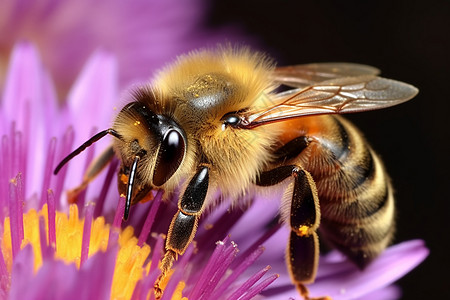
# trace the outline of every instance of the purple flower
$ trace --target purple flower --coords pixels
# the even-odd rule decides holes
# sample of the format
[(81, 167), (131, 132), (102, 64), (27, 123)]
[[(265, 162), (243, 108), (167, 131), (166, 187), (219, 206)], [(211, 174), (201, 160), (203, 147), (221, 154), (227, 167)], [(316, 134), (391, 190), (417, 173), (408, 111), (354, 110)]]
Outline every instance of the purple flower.
[[(59, 299), (103, 299), (114, 297), (115, 290), (126, 291), (127, 298), (142, 299), (152, 294), (153, 285), (159, 274), (156, 262), (160, 260), (163, 247), (163, 237), (152, 232), (165, 232), (176, 209), (175, 201), (162, 202), (160, 192), (153, 201), (134, 206), (129, 224), (120, 224), (123, 213), (123, 199), (119, 200), (114, 178), (118, 162), (114, 160), (108, 170), (91, 183), (78, 203), (83, 218), (79, 219), (76, 206), (67, 206), (65, 192), (79, 183), (88, 164), (110, 142), (105, 139), (96, 144), (63, 169), (57, 177), (52, 175), (53, 168), (59, 160), (99, 129), (107, 128), (113, 116), (123, 103), (115, 103), (119, 92), (118, 64), (115, 55), (99, 50), (92, 55), (68, 94), (67, 101), (59, 106), (51, 77), (41, 62), (36, 48), (28, 42), (21, 42), (14, 47), (5, 81), (0, 110), (0, 216), (4, 229), (0, 254), (0, 298), (29, 299), (44, 297)], [(203, 218), (195, 242), (177, 262), (165, 288), (163, 299), (185, 296), (192, 299), (248, 299), (255, 297), (275, 299), (300, 298), (291, 282), (285, 266), (284, 253), (288, 233), (281, 225), (268, 226), (278, 210), (278, 201), (257, 199), (247, 210), (231, 210), (225, 203)], [(429, 253), (421, 241), (410, 241), (390, 248), (362, 273), (335, 251), (322, 257), (316, 282), (309, 286), (312, 296), (331, 296), (336, 299), (395, 299), (400, 297), (400, 291), (391, 284), (420, 263)], [(67, 211), (72, 212), (66, 223), (61, 221)], [(83, 205), (95, 199), (96, 205)], [(57, 251), (68, 251), (64, 256)], [(70, 264), (61, 263), (65, 258)]]

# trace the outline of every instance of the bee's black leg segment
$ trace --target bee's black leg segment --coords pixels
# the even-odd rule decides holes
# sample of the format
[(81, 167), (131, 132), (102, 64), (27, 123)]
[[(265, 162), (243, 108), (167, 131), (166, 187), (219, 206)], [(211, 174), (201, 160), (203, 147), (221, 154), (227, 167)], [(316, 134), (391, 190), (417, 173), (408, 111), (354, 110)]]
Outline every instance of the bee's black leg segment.
[(291, 229), (301, 236), (303, 235), (307, 235), (314, 232), (318, 228), (320, 220), (320, 215), (319, 202), (315, 183), (311, 175), (306, 171), (297, 167), (293, 169), (293, 174), (295, 181), (291, 204), (290, 221)]
[(290, 177), (293, 177), (294, 181), (294, 185), (291, 202), (290, 218), (289, 220), (291, 229), (299, 234), (304, 234), (305, 227), (316, 230), (319, 224), (320, 220), (319, 199), (318, 201), (317, 190), (313, 178), (307, 171), (296, 165), (289, 165), (276, 168), (272, 170), (261, 173), (256, 182), (257, 185), (262, 186), (272, 186), (281, 182)]
[(178, 204), (178, 211), (171, 223), (166, 241), (166, 250), (171, 250), (180, 255), (184, 253), (187, 247), (194, 237), (197, 227), (198, 220), (203, 208), (209, 184), (209, 168), (206, 166), (201, 166), (190, 181), (183, 195)]
[(313, 282), (316, 276), (319, 254), (319, 244), (316, 231), (320, 222), (320, 214), (319, 201), (315, 182), (310, 174), (299, 166), (293, 165), (286, 165), (262, 173), (255, 184), (262, 186), (270, 186), (275, 185), (288, 178), (293, 178), (294, 183), (290, 205), (290, 211), (288, 217), (288, 221), (291, 231), (286, 258), (289, 271), (292, 279), (297, 285), (300, 292), (306, 299), (310, 299), (308, 296), (308, 291), (304, 284)]
[(199, 219), (203, 209), (209, 185), (209, 167), (205, 165), (201, 165), (187, 186), (185, 191), (178, 204), (178, 211), (171, 222), (166, 240), (166, 252), (161, 264), (161, 274), (155, 285), (155, 294), (162, 293), (161, 289), (159, 287), (159, 283), (166, 275), (172, 266), (178, 255), (182, 255), (184, 253), (194, 237), (196, 232)]
[(307, 300), (321, 300), (330, 299), (329, 297), (309, 298), (309, 292), (305, 284), (314, 282), (316, 274), (319, 256), (319, 242), (316, 232), (306, 235), (300, 235), (294, 231), (291, 231), (287, 249), (286, 258), (289, 271), (291, 277), (296, 284), (298, 292)]
[(128, 179), (126, 197), (124, 213), (123, 220), (127, 220), (128, 218), (131, 205), (132, 201), (133, 189), (135, 178), (136, 177), (137, 165), (140, 159), (140, 156), (136, 156), (131, 167), (130, 172)]
[(209, 184), (209, 168), (206, 166), (202, 166), (197, 172), (191, 180), (188, 185), (179, 203), (179, 210), (189, 215), (195, 215), (200, 213), (204, 203), (206, 196)]
[(180, 255), (184, 253), (187, 247), (193, 238), (195, 234), (197, 228), (198, 222), (198, 215), (190, 215), (186, 214), (179, 210), (174, 217), (171, 224), (166, 242), (166, 249), (171, 250)]
[(300, 136), (298, 137), (293, 139), (281, 147), (277, 149), (274, 153), (275, 156), (278, 161), (285, 161), (293, 158), (298, 156), (303, 150), (307, 148), (311, 141), (311, 138), (307, 136)]

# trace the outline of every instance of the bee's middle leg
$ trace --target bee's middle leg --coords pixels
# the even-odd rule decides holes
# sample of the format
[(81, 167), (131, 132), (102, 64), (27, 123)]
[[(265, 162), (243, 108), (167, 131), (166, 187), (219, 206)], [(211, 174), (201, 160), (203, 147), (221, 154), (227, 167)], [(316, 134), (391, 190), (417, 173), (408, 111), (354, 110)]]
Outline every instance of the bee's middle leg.
[(286, 165), (261, 173), (256, 183), (258, 186), (273, 186), (289, 178), (293, 179), (294, 183), (290, 205), (289, 224), (291, 231), (286, 256), (286, 261), (291, 278), (296, 285), (301, 295), (306, 299), (310, 299), (308, 290), (304, 284), (311, 283), (314, 281), (317, 270), (319, 255), (319, 243), (316, 231), (319, 226), (320, 218), (319, 200), (315, 183), (311, 175), (305, 170), (299, 166), (295, 165)]

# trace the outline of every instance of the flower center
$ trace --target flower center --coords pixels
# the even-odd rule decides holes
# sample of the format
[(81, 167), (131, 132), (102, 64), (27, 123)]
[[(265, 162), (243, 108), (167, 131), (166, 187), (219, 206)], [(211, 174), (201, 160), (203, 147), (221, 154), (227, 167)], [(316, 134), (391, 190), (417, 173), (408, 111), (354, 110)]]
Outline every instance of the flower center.
[[(83, 239), (88, 241), (88, 258), (99, 251), (106, 252), (111, 232), (111, 225), (105, 224), (105, 220), (102, 216), (92, 220), (90, 232), (85, 232), (85, 218), (80, 219), (77, 205), (71, 205), (69, 209), (69, 215), (56, 211), (55, 218), (56, 248), (54, 245), (54, 257), (69, 264), (74, 263), (79, 270), (82, 264)], [(147, 259), (150, 253), (150, 248), (146, 243), (138, 247), (138, 240), (134, 235), (134, 228), (130, 226), (120, 231), (118, 240), (119, 250), (117, 256), (111, 291), (111, 299), (131, 299), (136, 285), (142, 278), (144, 274), (148, 274), (151, 264)], [(40, 211), (32, 209), (23, 215), (23, 221), (24, 237), (21, 244), (21, 249), (31, 243), (34, 254), (34, 268), (35, 274), (43, 264), (43, 257), (41, 249), (39, 218), (42, 218), (45, 222), (46, 243), (48, 244), (49, 230), (49, 223), (47, 206), (46, 203)], [(1, 248), (7, 269), (11, 273), (13, 262), (13, 258), (10, 217), (4, 219), (4, 229), (1, 244)], [(182, 299), (182, 290), (186, 284), (181, 281), (171, 299)], [(154, 292), (151, 288), (149, 293)]]

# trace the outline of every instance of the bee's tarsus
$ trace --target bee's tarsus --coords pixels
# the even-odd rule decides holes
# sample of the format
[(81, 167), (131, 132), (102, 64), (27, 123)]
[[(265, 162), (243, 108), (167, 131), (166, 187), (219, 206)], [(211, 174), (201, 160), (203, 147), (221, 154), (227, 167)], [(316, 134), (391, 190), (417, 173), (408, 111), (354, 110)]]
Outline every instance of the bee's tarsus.
[(167, 275), (172, 267), (173, 263), (177, 258), (177, 253), (171, 250), (167, 250), (162, 260), (161, 261), (160, 267), (161, 273), (157, 279), (155, 283), (154, 288), (155, 299), (161, 299), (163, 292), (162, 283), (165, 279)]
[(332, 298), (328, 296), (316, 297), (309, 297), (309, 291), (307, 287), (305, 285), (301, 284), (297, 284), (297, 289), (304, 300), (332, 300)]

